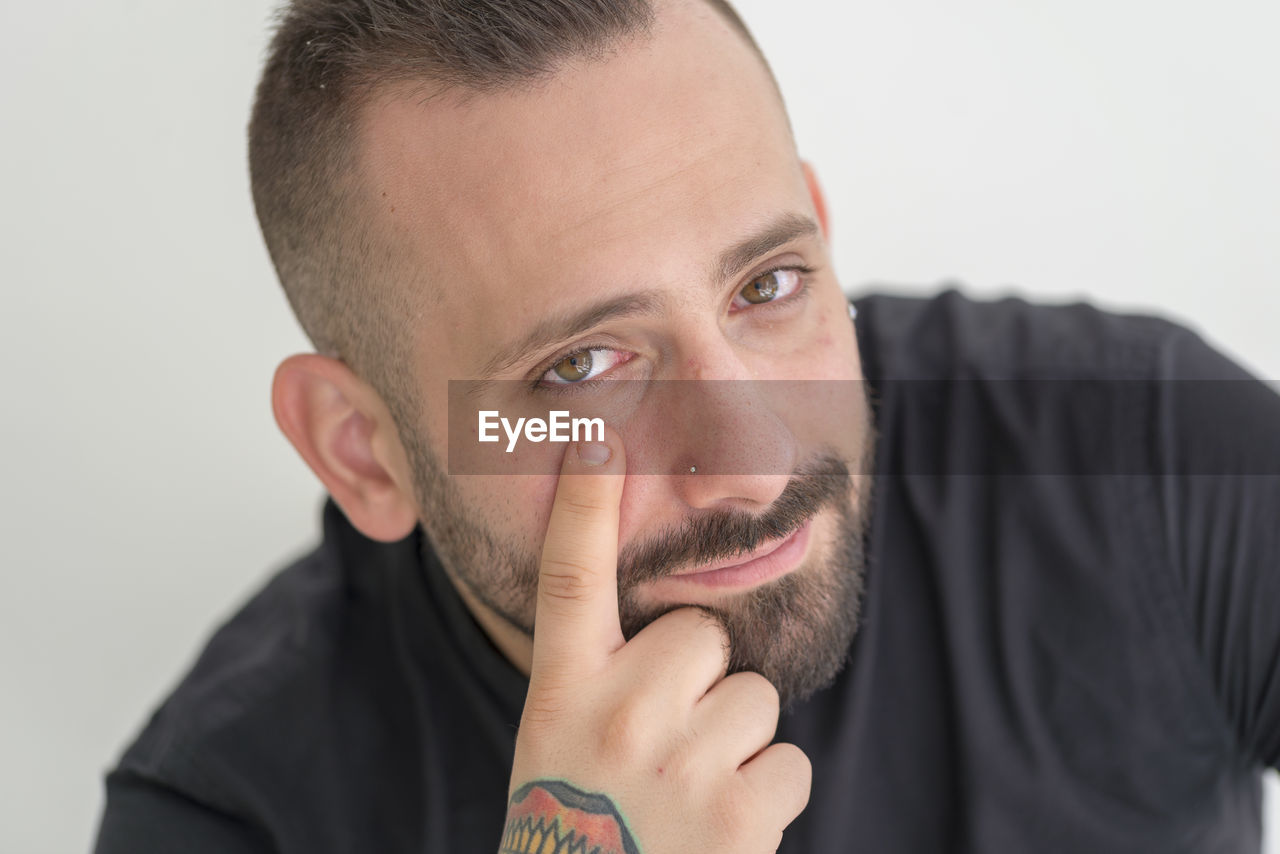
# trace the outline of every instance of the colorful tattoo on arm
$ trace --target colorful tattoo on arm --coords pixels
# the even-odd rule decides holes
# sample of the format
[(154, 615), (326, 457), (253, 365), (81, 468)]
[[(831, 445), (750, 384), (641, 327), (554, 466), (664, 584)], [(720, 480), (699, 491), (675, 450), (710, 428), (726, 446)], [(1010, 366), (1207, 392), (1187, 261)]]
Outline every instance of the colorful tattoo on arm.
[(640, 850), (632, 838), (621, 815), (608, 797), (602, 794), (584, 792), (562, 781), (554, 780), (538, 780), (521, 786), (512, 797), (507, 814), (508, 818), (499, 854), (640, 854)]

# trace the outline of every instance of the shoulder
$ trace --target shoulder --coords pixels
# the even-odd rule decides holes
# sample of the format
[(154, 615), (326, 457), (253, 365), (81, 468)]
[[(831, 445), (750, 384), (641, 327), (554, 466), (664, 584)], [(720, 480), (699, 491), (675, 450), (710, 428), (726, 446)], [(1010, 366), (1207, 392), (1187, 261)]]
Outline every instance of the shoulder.
[[(928, 298), (871, 294), (857, 300), (859, 340), (869, 381), (882, 392), (890, 389), (912, 401), (946, 395), (976, 403), (977, 411), (1001, 418), (1017, 411), (1032, 417), (1037, 430), (1046, 429), (1049, 414), (1091, 438), (1109, 438), (1115, 467), (1093, 468), (1096, 473), (1231, 475), (1280, 475), (1280, 445), (1274, 439), (1280, 419), (1280, 398), (1273, 384), (1264, 382), (1189, 326), (1155, 313), (1127, 313), (1104, 309), (1086, 302), (1036, 303), (1013, 297), (978, 301), (951, 287)], [(1106, 424), (1120, 432), (1105, 437), (1098, 432)]]
[[(1027, 551), (1051, 547), (1061, 555), (1095, 552), (1077, 566), (1055, 563), (1057, 578), (1086, 579), (1092, 618), (1111, 608), (1125, 647), (1108, 641), (1097, 668), (1128, 662), (1130, 681), (1139, 671), (1150, 686), (1150, 721), (1168, 714), (1169, 743), (1197, 744), (1203, 752), (1240, 750), (1272, 764), (1280, 754), (1280, 703), (1270, 702), (1265, 688), (1274, 682), (1280, 644), (1280, 625), (1272, 616), (1280, 594), (1280, 530), (1274, 523), (1280, 493), (1280, 395), (1190, 327), (1155, 314), (1125, 314), (1084, 303), (1038, 304), (1015, 298), (981, 301), (953, 289), (928, 297), (872, 295), (857, 300), (860, 343), (894, 454), (885, 466), (890, 472), (932, 475), (908, 483), (918, 506), (943, 506), (942, 497), (921, 501), (918, 493), (955, 494), (948, 474), (1038, 474), (1019, 488), (1037, 489), (1036, 500), (992, 504), (990, 527), (1020, 525), (1037, 532)], [(1090, 639), (1059, 644), (1074, 657), (1109, 634), (1073, 613), (1070, 622), (1090, 625)], [(954, 512), (976, 513), (988, 503), (972, 500)], [(1028, 577), (1042, 584), (1050, 577), (1040, 571)], [(1045, 601), (1070, 601), (1066, 593)]]
[(404, 819), (422, 806), (420, 755), (408, 747), (427, 730), (423, 708), (427, 686), (415, 673), (408, 646), (408, 601), (421, 609), (417, 535), (389, 544), (366, 539), (347, 521), (331, 498), (324, 503), (324, 542), (277, 573), (213, 634), (193, 666), (153, 715), (108, 777), (107, 824), (133, 821), (122, 813), (134, 791), (148, 793), (134, 810), (148, 824), (163, 820), (165, 805), (177, 799), (208, 818), (260, 830), (281, 849), (310, 851), (345, 850), (348, 837), (398, 841), (373, 846), (379, 850), (411, 850), (401, 837), (417, 825)]
[[(978, 301), (953, 288), (928, 297), (869, 295), (857, 300), (859, 347), (882, 429), (897, 440), (895, 457), (886, 464), (903, 473), (956, 474), (1157, 474), (1169, 465), (1167, 437), (1177, 431), (1177, 423), (1163, 415), (1178, 376), (1222, 370), (1200, 338), (1188, 328), (1158, 315), (1109, 311), (1086, 302), (1038, 303), (1014, 297)], [(1107, 487), (1102, 481), (1079, 486)]]
[(324, 542), (279, 571), (210, 637), (194, 664), (153, 715), (120, 760), (117, 771), (172, 788), (193, 799), (232, 814), (263, 811), (264, 785), (299, 798), (308, 771), (321, 771), (326, 763), (332, 764), (339, 717), (368, 692), (356, 690), (362, 680), (386, 677), (366, 663), (379, 656), (383, 646), (384, 575), (376, 547), (393, 548), (391, 544), (361, 544), (330, 498), (324, 507)]
[(297, 722), (307, 720), (306, 709), (324, 695), (331, 671), (329, 663), (341, 639), (345, 596), (342, 572), (331, 550), (323, 545), (281, 570), (212, 636), (192, 667), (158, 708), (120, 761), (119, 770), (169, 785), (215, 807), (233, 812), (238, 808), (237, 778), (247, 761), (261, 761), (259, 747), (277, 746), (302, 734)]
[(1153, 313), (1124, 313), (1106, 310), (1085, 301), (1056, 303), (1032, 302), (1016, 297), (976, 300), (951, 285), (931, 296), (904, 296), (873, 292), (857, 298), (859, 335), (870, 378), (910, 379), (917, 378), (1039, 378), (1058, 375), (1069, 377), (1147, 377), (1159, 373), (1162, 352), (1182, 341), (1198, 338), (1186, 327)]

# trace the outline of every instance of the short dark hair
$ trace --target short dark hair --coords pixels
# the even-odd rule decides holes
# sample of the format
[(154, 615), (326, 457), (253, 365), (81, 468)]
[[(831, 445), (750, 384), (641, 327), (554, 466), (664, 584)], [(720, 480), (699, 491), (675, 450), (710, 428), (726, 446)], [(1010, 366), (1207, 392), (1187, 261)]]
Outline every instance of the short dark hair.
[[(267, 247), (293, 312), (318, 352), (341, 359), (384, 398), (401, 432), (417, 429), (418, 396), (408, 369), (411, 307), (407, 294), (397, 287), (395, 255), (360, 215), (361, 194), (353, 164), (360, 111), (375, 88), (399, 81), (424, 81), (481, 93), (509, 88), (550, 75), (565, 58), (596, 56), (632, 37), (648, 33), (655, 13), (650, 0), (291, 0), (281, 11), (257, 92), (249, 127), (249, 161), (253, 199)], [(725, 16), (759, 53), (743, 22), (725, 0), (702, 0)]]

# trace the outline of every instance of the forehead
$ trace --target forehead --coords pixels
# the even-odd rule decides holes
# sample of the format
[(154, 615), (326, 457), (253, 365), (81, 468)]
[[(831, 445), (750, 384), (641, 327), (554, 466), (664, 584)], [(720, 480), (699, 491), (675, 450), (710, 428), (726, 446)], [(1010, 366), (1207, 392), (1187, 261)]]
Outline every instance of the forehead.
[[(779, 213), (807, 206), (802, 176), (781, 101), (764, 66), (739, 33), (703, 2), (664, 5), (652, 30), (599, 59), (576, 59), (547, 79), (519, 91), (461, 97), (451, 92), (428, 93), (408, 88), (385, 93), (368, 109), (362, 135), (362, 173), (373, 203), (374, 227), (390, 235), (412, 272), (410, 287), (430, 293), (429, 304), (449, 319), (448, 327), (426, 333), (435, 336), (499, 331), (522, 316), (531, 322), (555, 301), (623, 293), (708, 273), (714, 254)], [(465, 341), (451, 341), (452, 350), (465, 349)]]

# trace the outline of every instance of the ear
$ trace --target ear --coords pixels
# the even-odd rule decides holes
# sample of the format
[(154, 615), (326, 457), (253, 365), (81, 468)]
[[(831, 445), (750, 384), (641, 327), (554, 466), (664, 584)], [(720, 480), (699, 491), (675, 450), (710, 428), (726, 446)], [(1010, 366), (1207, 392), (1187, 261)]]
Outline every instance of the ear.
[(391, 543), (409, 535), (418, 521), (409, 464), (389, 411), (377, 393), (340, 361), (313, 353), (291, 355), (278, 366), (272, 384), (272, 408), (278, 426), (354, 525), (365, 537)]
[(824, 197), (814, 169), (810, 163), (802, 160), (801, 164), (805, 179), (823, 234), (824, 240), (829, 240), (830, 234), (828, 214)]

